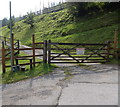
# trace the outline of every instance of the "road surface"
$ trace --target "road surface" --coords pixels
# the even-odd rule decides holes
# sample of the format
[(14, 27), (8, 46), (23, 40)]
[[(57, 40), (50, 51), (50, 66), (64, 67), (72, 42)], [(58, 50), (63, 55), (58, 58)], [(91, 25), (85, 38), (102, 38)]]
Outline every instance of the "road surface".
[[(61, 105), (118, 105), (118, 71), (117, 66), (113, 65), (94, 65), (83, 67), (76, 65), (62, 65), (58, 68), (53, 69), (55, 70), (50, 74), (45, 75), (40, 77), (32, 78), (34, 79), (29, 79), (15, 83), (11, 84), (3, 85), (2, 92), (2, 101), (3, 105), (56, 105), (54, 106)], [(68, 72), (70, 73), (65, 73)]]

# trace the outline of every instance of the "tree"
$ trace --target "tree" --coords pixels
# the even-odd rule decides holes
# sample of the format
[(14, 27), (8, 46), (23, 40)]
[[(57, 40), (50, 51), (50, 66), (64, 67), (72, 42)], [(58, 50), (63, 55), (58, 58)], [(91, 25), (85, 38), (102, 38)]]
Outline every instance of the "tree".
[(9, 19), (5, 18), (2, 20), (2, 27), (7, 25), (9, 21), (7, 20)]
[[(15, 21), (15, 17), (13, 15), (11, 18), (11, 24), (12, 28), (13, 28)], [(10, 19), (8, 23), (8, 27), (10, 30)]]
[(118, 9), (119, 5), (118, 7), (118, 3), (110, 2), (111, 3), (107, 2), (68, 2), (67, 5), (69, 6), (69, 10), (70, 14), (71, 14), (76, 18), (78, 18), (82, 16), (89, 15), (96, 15), (101, 12), (108, 11), (112, 11), (116, 9)]
[(33, 25), (34, 21), (33, 17), (34, 19), (34, 14), (30, 12), (31, 13), (27, 13), (27, 15), (25, 17), (24, 23), (29, 24), (31, 28), (34, 27), (34, 23)]

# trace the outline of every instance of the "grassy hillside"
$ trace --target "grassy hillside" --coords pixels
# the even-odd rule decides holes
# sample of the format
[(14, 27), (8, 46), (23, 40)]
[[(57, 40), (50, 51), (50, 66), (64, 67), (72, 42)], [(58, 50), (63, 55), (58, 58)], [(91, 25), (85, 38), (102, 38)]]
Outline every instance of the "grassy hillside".
[[(68, 9), (64, 9), (64, 10), (57, 12), (46, 14), (41, 15), (39, 16), (35, 16), (34, 19), (35, 20), (34, 27), (32, 28), (27, 24), (23, 23), (23, 20), (15, 23), (15, 25), (13, 28), (13, 33), (15, 34), (15, 38), (21, 40), (22, 44), (30, 45), (31, 43), (31, 39), (33, 32), (36, 36), (36, 41), (42, 41), (47, 39), (51, 39), (52, 41), (65, 42), (74, 42), (89, 43), (93, 42), (96, 43), (100, 43), (104, 42), (108, 40), (113, 40), (114, 32), (114, 30), (118, 28), (118, 25), (120, 25), (120, 23), (118, 20), (118, 11), (108, 12), (89, 17), (82, 17), (80, 18), (76, 21), (74, 21), (74, 16), (70, 15), (68, 11)], [(2, 35), (5, 36), (9, 36), (9, 28), (8, 30), (6, 26), (2, 28), (1, 27), (0, 30), (2, 29)]]

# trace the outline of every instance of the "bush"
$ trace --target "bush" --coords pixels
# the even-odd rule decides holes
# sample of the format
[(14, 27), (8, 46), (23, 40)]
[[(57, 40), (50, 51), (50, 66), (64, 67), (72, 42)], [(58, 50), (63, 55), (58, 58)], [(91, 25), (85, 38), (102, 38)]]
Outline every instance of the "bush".
[(34, 19), (34, 14), (32, 13), (27, 13), (27, 15), (25, 17), (24, 23), (29, 24), (31, 28), (35, 26), (34, 25), (33, 22), (34, 24), (34, 20), (33, 17)]

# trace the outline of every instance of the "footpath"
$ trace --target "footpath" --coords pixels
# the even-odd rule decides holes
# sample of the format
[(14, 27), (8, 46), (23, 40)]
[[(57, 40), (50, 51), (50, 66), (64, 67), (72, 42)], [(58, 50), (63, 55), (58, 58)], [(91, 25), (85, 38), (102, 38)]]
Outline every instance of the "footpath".
[(2, 87), (2, 105), (51, 105), (56, 107), (60, 105), (118, 105), (118, 67), (117, 65), (99, 64), (94, 64), (83, 66), (81, 66), (77, 64), (57, 64), (58, 68), (55, 68), (53, 72), (52, 73), (30, 79), (25, 80), (10, 84), (3, 84)]

